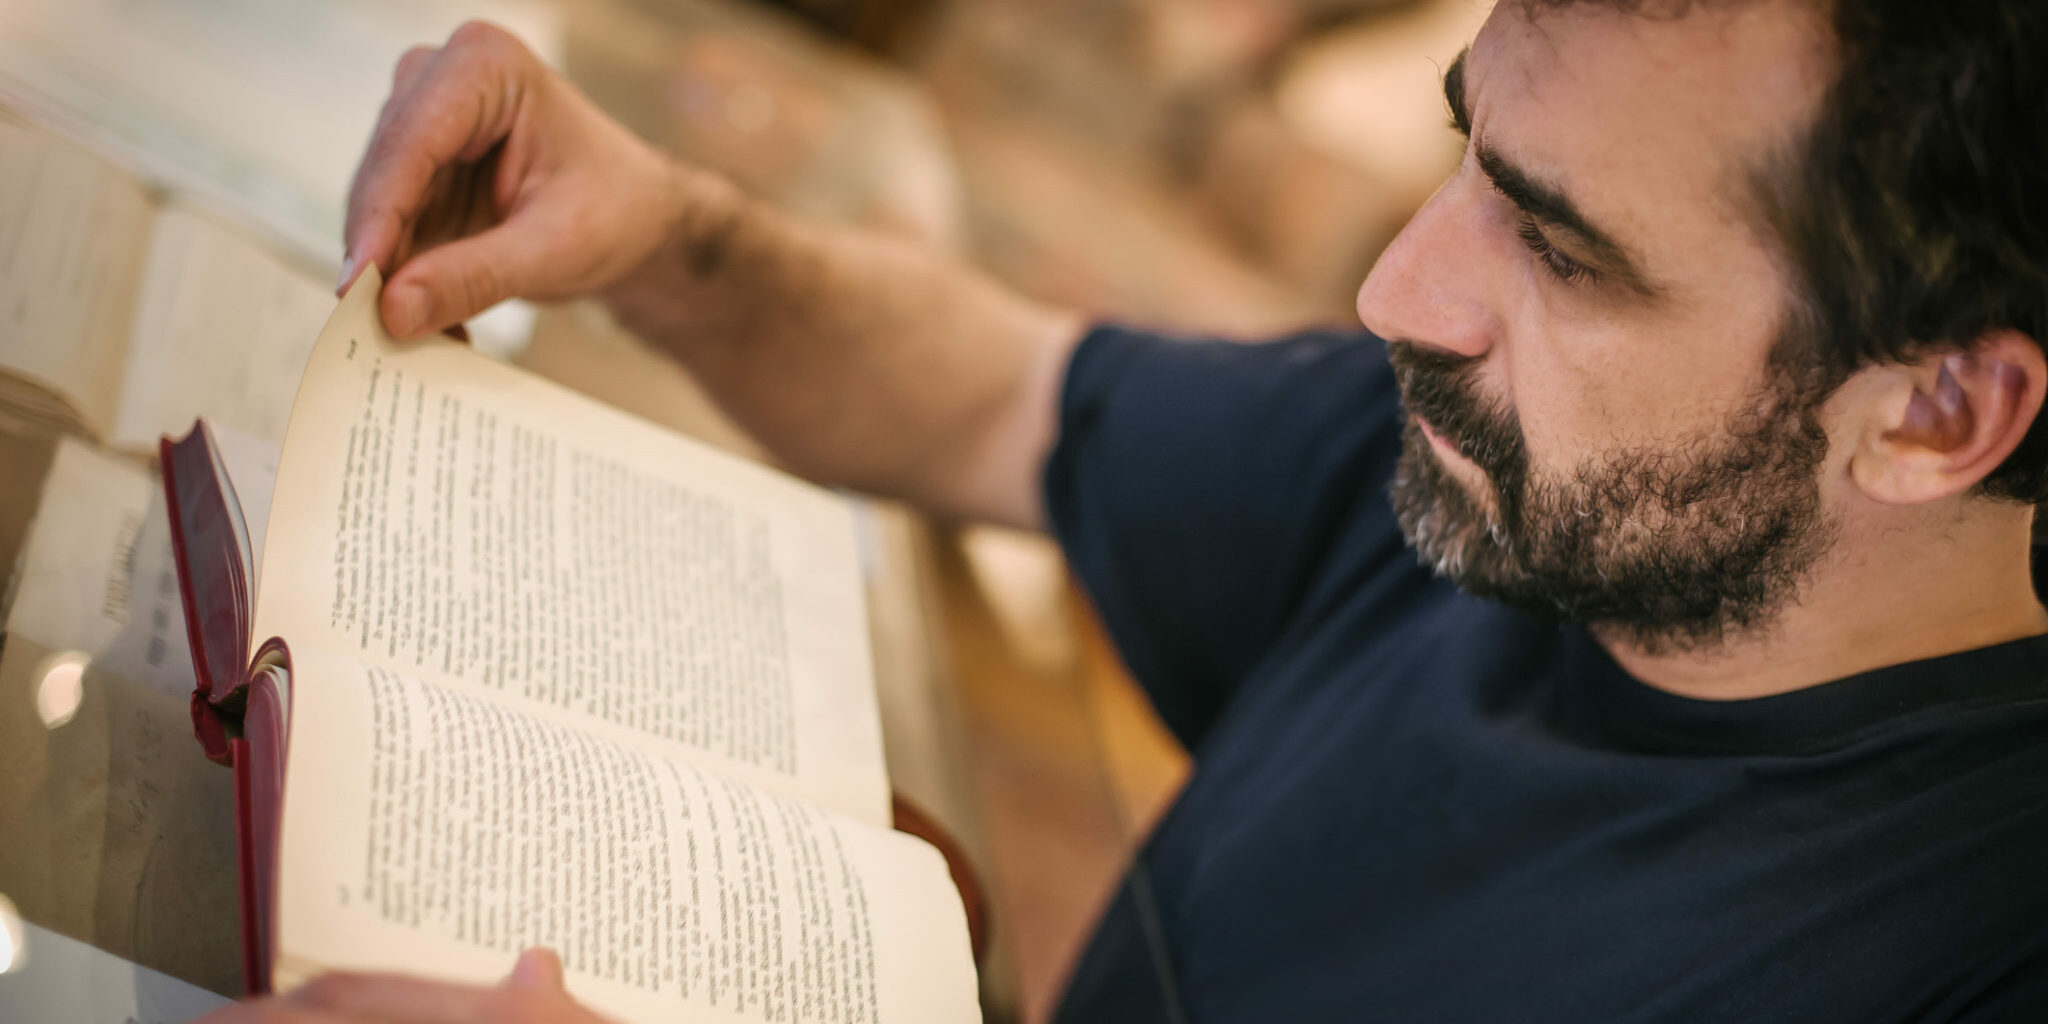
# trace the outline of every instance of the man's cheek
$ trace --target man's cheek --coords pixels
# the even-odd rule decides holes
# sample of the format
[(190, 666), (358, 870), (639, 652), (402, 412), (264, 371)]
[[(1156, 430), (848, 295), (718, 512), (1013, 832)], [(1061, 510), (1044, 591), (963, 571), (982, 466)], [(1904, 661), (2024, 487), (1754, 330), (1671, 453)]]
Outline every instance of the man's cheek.
[(1517, 410), (1516, 422), (1520, 439), (1520, 454), (1528, 474), (1537, 477), (1555, 477), (1586, 461), (1585, 454), (1592, 446), (1589, 438), (1597, 435), (1598, 429), (1574, 422), (1555, 408), (1525, 409)]

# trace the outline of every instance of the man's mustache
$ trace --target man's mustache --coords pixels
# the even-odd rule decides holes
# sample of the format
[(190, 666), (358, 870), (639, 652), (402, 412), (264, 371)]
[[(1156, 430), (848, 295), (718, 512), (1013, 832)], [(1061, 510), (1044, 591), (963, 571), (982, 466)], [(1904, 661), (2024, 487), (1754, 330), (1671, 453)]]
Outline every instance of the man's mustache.
[(1416, 342), (1390, 341), (1386, 345), (1404, 406), (1410, 414), (1426, 422), (1432, 431), (1477, 465), (1501, 489), (1504, 499), (1518, 490), (1526, 465), (1526, 446), (1513, 412), (1482, 396), (1475, 381), (1481, 360)]

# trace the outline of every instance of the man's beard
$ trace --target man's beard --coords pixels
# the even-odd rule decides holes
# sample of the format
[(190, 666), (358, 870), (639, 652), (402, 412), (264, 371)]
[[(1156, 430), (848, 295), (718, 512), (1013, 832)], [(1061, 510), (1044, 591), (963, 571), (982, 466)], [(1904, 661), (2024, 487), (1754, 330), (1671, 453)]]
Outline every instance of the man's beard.
[[(1391, 492), (1400, 525), (1427, 565), (1472, 592), (1542, 614), (1582, 623), (1653, 652), (1704, 651), (1767, 625), (1793, 600), (1807, 573), (1832, 543), (1835, 527), (1821, 512), (1818, 471), (1828, 449), (1816, 412), (1831, 385), (1788, 370), (1789, 361), (1774, 357), (1772, 380), (1752, 408), (1722, 431), (1669, 449), (1625, 448), (1597, 453), (1561, 477), (1532, 469), (1519, 423), (1509, 409), (1481, 397), (1473, 382), (1478, 360), (1397, 341), (1388, 348), (1409, 418)], [(1450, 474), (1412, 417), (1427, 421), (1432, 430), (1485, 473), (1489, 495), (1479, 497)]]

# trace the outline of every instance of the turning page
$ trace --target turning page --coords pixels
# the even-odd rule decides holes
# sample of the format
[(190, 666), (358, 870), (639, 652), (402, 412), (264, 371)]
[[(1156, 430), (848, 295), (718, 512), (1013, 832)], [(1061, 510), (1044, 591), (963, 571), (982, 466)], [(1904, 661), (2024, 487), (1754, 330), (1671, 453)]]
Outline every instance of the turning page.
[(385, 334), (376, 311), (379, 281), (367, 272), (344, 299), (315, 346), (297, 398), (281, 464), (258, 591), (255, 637), (284, 636), (295, 650), (318, 646), (695, 764), (877, 825), (888, 824), (889, 805), (852, 524), (846, 501), (776, 472), (709, 449), (442, 339), (400, 344)]
[(964, 917), (942, 858), (926, 844), (485, 701), (456, 689), (324, 653), (296, 653), (277, 903), (277, 985), (281, 990), (327, 968), (424, 972), (480, 984), (500, 980), (520, 949), (543, 944), (561, 953), (573, 995), (620, 1021), (948, 1022), (978, 1019), (976, 984)]

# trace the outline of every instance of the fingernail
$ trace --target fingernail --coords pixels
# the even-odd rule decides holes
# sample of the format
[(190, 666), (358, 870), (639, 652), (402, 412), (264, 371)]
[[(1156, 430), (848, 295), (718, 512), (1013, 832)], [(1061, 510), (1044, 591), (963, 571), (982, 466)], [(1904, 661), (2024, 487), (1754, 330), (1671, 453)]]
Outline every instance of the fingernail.
[(335, 289), (338, 295), (346, 289), (354, 275), (355, 263), (353, 255), (345, 255)]
[(540, 987), (544, 982), (543, 968), (534, 952), (529, 950), (519, 955), (510, 973), (509, 981), (516, 987)]
[(549, 952), (537, 948), (526, 950), (519, 955), (507, 980), (511, 987), (533, 989), (559, 989), (562, 985), (561, 971), (558, 960)]
[(388, 297), (390, 314), (388, 326), (394, 335), (401, 338), (408, 338), (418, 333), (425, 327), (429, 313), (427, 297), (423, 289), (416, 285), (400, 285), (389, 291)]

